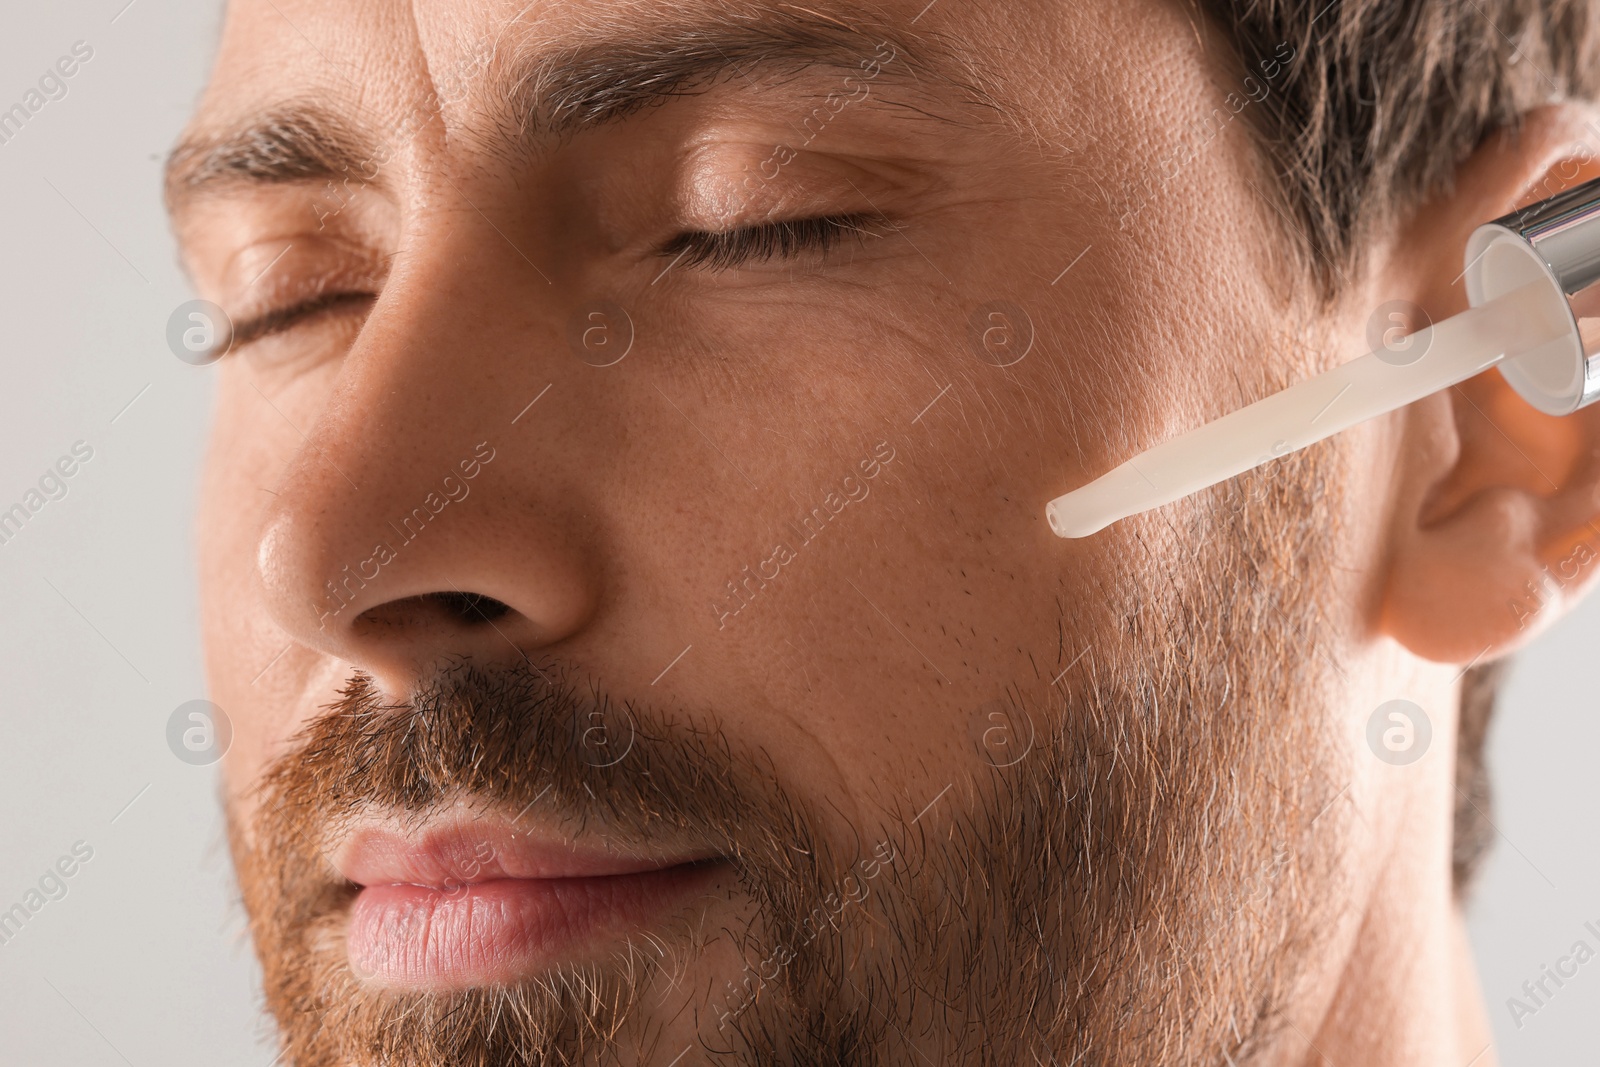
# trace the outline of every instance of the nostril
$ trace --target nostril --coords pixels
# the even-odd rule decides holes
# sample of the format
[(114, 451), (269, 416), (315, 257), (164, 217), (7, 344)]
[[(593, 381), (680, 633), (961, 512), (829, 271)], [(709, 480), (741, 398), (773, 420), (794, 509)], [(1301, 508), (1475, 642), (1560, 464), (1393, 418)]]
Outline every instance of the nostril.
[(443, 624), (452, 628), (491, 624), (512, 612), (511, 607), (498, 599), (474, 592), (443, 591), (417, 595), (380, 604), (361, 613), (357, 621), (358, 628), (390, 631), (412, 627)]
[(423, 595), (418, 599), (435, 605), (452, 614), (460, 623), (473, 623), (493, 621), (509, 613), (511, 609), (507, 604), (487, 595), (470, 592), (438, 592)]

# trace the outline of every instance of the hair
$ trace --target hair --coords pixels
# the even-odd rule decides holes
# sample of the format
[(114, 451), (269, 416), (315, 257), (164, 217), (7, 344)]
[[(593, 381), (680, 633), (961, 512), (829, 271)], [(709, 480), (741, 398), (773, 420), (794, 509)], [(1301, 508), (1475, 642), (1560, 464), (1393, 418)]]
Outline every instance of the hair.
[[(1344, 279), (1359, 272), (1369, 238), (1452, 186), (1457, 169), (1486, 138), (1500, 130), (1516, 131), (1524, 114), (1548, 101), (1600, 98), (1600, 3), (1595, 0), (1190, 0), (1248, 64), (1289, 44), (1296, 52), (1270, 96), (1249, 111), (1252, 130), (1274, 174), (1293, 233), (1286, 235), (1324, 302), (1339, 296)], [(1503, 661), (1467, 671), (1463, 680), (1458, 737), (1453, 870), (1457, 895), (1467, 893), (1492, 838), (1484, 744), (1504, 666)]]
[(1252, 128), (1278, 178), (1278, 189), (1298, 232), (1289, 236), (1325, 298), (1337, 295), (1341, 279), (1358, 269), (1367, 238), (1452, 186), (1457, 169), (1488, 136), (1502, 129), (1515, 131), (1522, 116), (1542, 104), (1561, 99), (1600, 97), (1600, 5), (1591, 0), (1190, 0), (1225, 37), (1246, 64), (1288, 45), (1296, 49), (1270, 96), (1249, 111)]

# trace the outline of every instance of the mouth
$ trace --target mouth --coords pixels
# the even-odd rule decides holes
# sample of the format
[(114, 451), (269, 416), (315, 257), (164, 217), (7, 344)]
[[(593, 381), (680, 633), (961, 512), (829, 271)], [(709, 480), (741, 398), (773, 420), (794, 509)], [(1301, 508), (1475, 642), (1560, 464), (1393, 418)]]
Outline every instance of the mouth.
[(483, 818), (454, 821), (408, 835), (392, 827), (370, 826), (354, 831), (329, 858), (356, 892), (350, 904), (345, 939), (350, 964), (358, 976), (377, 985), (415, 990), (442, 990), (506, 984), (597, 954), (638, 932), (655, 928), (695, 898), (708, 892), (729, 868), (720, 857), (689, 854), (660, 856), (582, 847), (557, 836), (518, 831), (506, 823)]

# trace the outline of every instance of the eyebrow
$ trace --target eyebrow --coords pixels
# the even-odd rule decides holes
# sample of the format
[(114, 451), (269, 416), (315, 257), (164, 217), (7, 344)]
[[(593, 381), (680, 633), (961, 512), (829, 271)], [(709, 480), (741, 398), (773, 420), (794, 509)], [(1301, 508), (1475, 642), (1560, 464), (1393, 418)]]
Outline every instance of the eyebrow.
[[(531, 149), (625, 118), (670, 99), (702, 93), (733, 80), (748, 79), (757, 91), (772, 90), (817, 68), (854, 69), (865, 77), (864, 61), (880, 60), (871, 82), (912, 88), (958, 106), (955, 110), (989, 115), (1017, 128), (1020, 120), (988, 90), (966, 50), (939, 35), (903, 32), (889, 27), (859, 28), (810, 12), (766, 12), (758, 19), (719, 18), (710, 23), (666, 23), (643, 35), (594, 40), (529, 54), (485, 74), (490, 107), (509, 119), (520, 147)], [(175, 214), (193, 200), (239, 188), (356, 176), (364, 182), (377, 178), (381, 145), (320, 105), (292, 100), (261, 116), (221, 132), (186, 135), (169, 154), (164, 178), (168, 211)], [(972, 123), (951, 113), (932, 116), (963, 125)], [(435, 103), (422, 121), (430, 121), (439, 111)]]

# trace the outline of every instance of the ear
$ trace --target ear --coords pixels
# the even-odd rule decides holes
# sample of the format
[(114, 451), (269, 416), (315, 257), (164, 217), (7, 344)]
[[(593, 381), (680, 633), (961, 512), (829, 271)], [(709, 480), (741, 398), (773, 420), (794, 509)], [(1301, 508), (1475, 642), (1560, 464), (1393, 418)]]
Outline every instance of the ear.
[[(1405, 409), (1397, 462), (1397, 481), (1379, 628), (1425, 660), (1465, 664), (1483, 661), (1516, 649), (1570, 608), (1600, 574), (1600, 404), (1560, 418), (1541, 413), (1520, 398), (1495, 369)], [(1424, 206), (1405, 227), (1381, 276), (1387, 291), (1418, 303), (1434, 322), (1468, 307), (1461, 271), (1466, 241), (1477, 225), (1600, 176), (1600, 112), (1565, 103), (1531, 112), (1516, 136), (1501, 132), (1485, 142), (1460, 170), (1454, 190)]]

